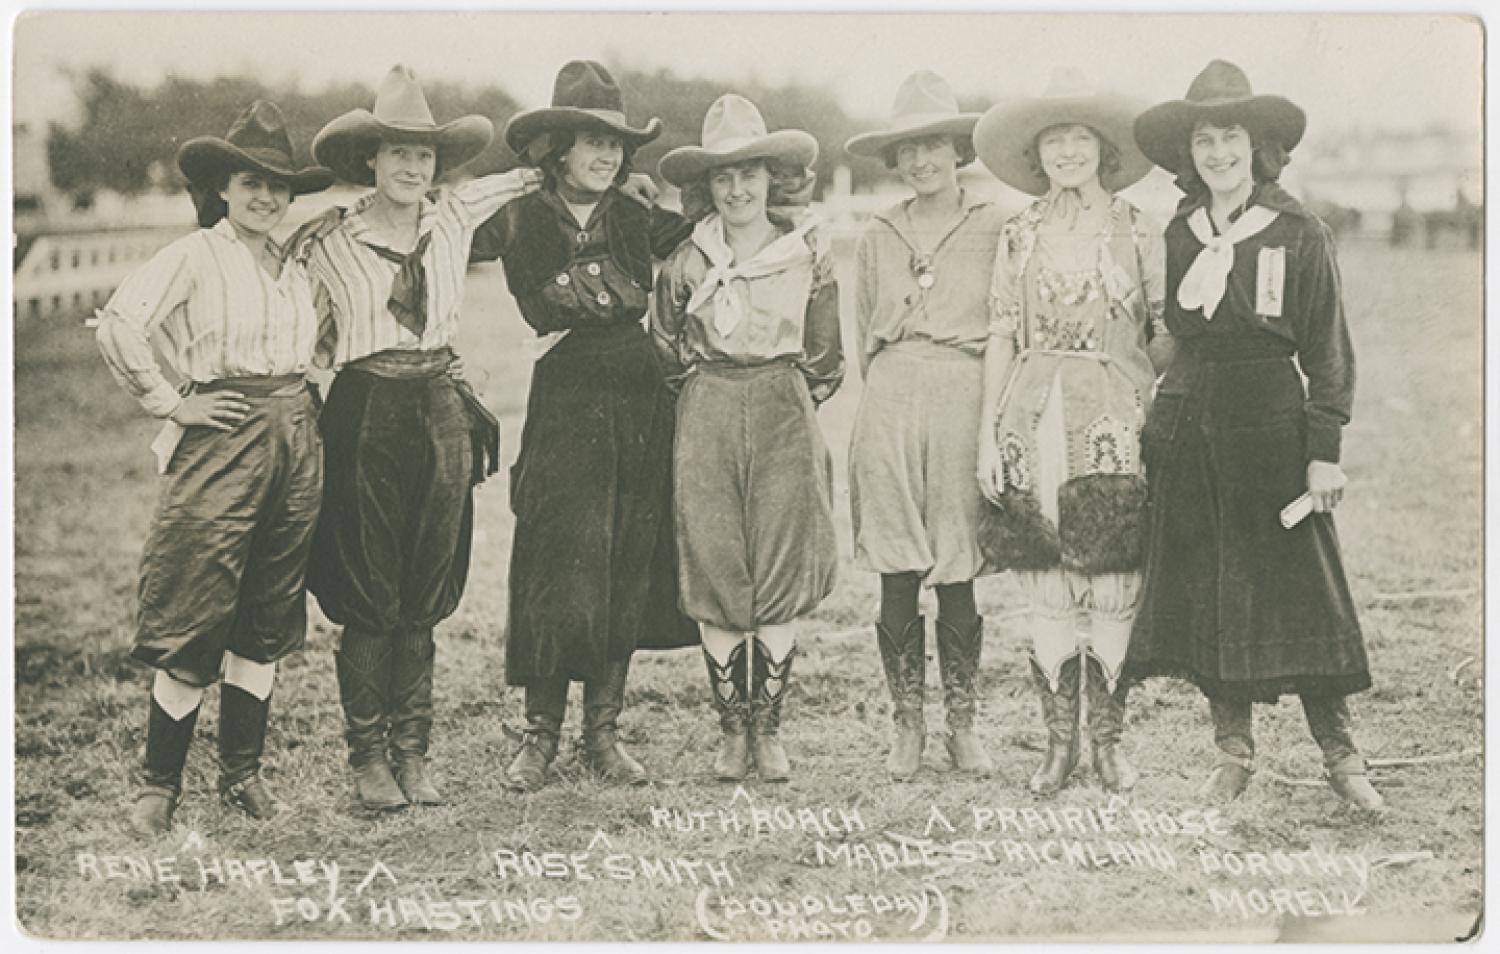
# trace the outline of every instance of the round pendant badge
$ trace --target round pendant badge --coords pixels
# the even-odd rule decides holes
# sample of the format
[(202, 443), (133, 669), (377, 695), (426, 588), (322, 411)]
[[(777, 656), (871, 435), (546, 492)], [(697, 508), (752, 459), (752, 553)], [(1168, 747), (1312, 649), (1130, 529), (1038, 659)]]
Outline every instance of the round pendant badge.
[(925, 290), (930, 289), (934, 286), (936, 281), (935, 272), (931, 257), (927, 256), (914, 256), (911, 261), (911, 270), (919, 287)]

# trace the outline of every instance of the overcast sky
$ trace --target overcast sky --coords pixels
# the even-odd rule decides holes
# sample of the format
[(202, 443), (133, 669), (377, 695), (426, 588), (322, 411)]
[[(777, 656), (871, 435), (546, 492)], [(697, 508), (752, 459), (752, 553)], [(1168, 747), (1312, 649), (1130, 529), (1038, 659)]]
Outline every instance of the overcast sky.
[(911, 69), (936, 68), (962, 92), (997, 97), (1040, 93), (1054, 64), (1079, 65), (1098, 84), (1154, 102), (1182, 96), (1194, 75), (1213, 57), (1226, 58), (1246, 68), (1258, 92), (1278, 92), (1305, 106), (1314, 132), (1358, 126), (1413, 127), (1436, 121), (1478, 129), (1480, 125), (1482, 33), (1476, 20), (1450, 16), (1354, 15), (846, 14), (597, 14), (195, 13), (179, 11), (165, 14), (40, 12), (23, 15), (16, 23), (13, 104), (17, 119), (68, 119), (74, 101), (66, 73), (103, 65), (123, 79), (150, 84), (169, 72), (200, 78), (243, 72), (273, 83), (295, 77), (305, 89), (353, 79), (373, 86), (393, 62), (407, 62), (419, 75), (474, 84), (499, 83), (527, 107), (546, 104), (557, 67), (570, 58), (591, 58), (722, 79), (728, 89), (740, 78), (813, 83), (831, 88), (854, 116), (883, 118), (898, 83)]

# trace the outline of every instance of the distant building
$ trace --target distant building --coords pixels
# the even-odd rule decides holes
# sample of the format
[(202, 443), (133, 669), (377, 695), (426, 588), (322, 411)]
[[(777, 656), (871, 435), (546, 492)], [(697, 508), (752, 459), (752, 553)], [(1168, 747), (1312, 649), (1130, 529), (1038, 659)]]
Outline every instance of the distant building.
[(41, 125), (27, 122), (12, 123), (13, 155), (13, 208), (15, 231), (21, 233), (33, 232), (46, 216), (60, 214), (68, 201), (53, 185), (47, 156), (47, 129)]
[(1480, 132), (1443, 128), (1414, 131), (1363, 131), (1302, 147), (1290, 168), (1308, 201), (1338, 206), (1358, 213), (1359, 233), (1385, 236), (1430, 225), (1467, 231), (1483, 217), (1483, 144)]

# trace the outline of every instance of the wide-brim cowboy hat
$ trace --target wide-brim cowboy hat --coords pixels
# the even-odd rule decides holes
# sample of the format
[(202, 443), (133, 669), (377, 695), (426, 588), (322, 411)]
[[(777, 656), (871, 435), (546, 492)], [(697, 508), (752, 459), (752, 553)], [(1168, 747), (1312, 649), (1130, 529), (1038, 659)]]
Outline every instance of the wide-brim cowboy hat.
[(694, 182), (710, 169), (755, 159), (764, 159), (804, 168), (812, 165), (818, 156), (818, 142), (812, 135), (802, 130), (788, 129), (769, 132), (758, 108), (746, 98), (732, 93), (721, 96), (709, 109), (704, 120), (700, 146), (683, 146), (672, 150), (663, 157), (658, 167), (659, 174), (671, 184), (681, 187)]
[(534, 163), (540, 159), (545, 150), (532, 148), (545, 134), (585, 129), (592, 129), (616, 135), (632, 148), (651, 142), (661, 134), (662, 125), (659, 118), (650, 118), (644, 127), (631, 126), (626, 116), (621, 89), (606, 67), (594, 61), (572, 61), (562, 66), (555, 80), (550, 106), (519, 112), (510, 119), (504, 131), (505, 142), (515, 154)]
[(970, 138), (981, 114), (960, 112), (956, 98), (947, 82), (934, 72), (924, 70), (913, 73), (904, 80), (895, 96), (890, 125), (884, 130), (856, 135), (846, 142), (845, 150), (854, 155), (880, 159), (889, 147), (904, 140), (939, 135)]
[(322, 166), (296, 167), (289, 134), (279, 108), (269, 101), (256, 100), (238, 115), (223, 138), (208, 136), (193, 138), (182, 145), (177, 154), (178, 167), (193, 186), (206, 187), (224, 172), (257, 171), (287, 183), (295, 196), (327, 189), (334, 182), (334, 172)]
[(330, 121), (316, 135), (312, 147), (314, 157), (335, 172), (341, 180), (371, 186), (376, 180), (367, 160), (380, 141), (416, 142), (432, 146), (437, 151), (440, 168), (446, 172), (477, 157), (493, 140), (494, 130), (491, 120), (479, 115), (468, 115), (443, 124), (436, 123), (414, 73), (405, 65), (397, 65), (390, 70), (378, 90), (373, 110), (354, 109)]
[(1151, 162), (1135, 144), (1134, 122), (1146, 104), (1129, 97), (1096, 92), (1078, 71), (1067, 69), (1055, 70), (1048, 87), (1040, 96), (998, 104), (985, 113), (974, 129), (974, 144), (977, 155), (996, 177), (1011, 187), (1032, 195), (1044, 195), (1050, 187), (1046, 175), (1033, 165), (1028, 153), (1040, 132), (1052, 126), (1082, 124), (1117, 147), (1120, 167), (1112, 174), (1101, 177), (1101, 185), (1109, 191), (1118, 191), (1141, 180), (1151, 169)]
[(1213, 60), (1193, 81), (1185, 98), (1162, 103), (1145, 110), (1135, 122), (1134, 137), (1140, 148), (1154, 163), (1174, 172), (1181, 172), (1190, 160), (1189, 138), (1196, 123), (1207, 122), (1217, 126), (1240, 125), (1249, 131), (1253, 143), (1275, 142), (1290, 152), (1300, 141), (1306, 129), (1306, 113), (1289, 99), (1278, 95), (1254, 94), (1247, 76), (1238, 66), (1223, 60)]

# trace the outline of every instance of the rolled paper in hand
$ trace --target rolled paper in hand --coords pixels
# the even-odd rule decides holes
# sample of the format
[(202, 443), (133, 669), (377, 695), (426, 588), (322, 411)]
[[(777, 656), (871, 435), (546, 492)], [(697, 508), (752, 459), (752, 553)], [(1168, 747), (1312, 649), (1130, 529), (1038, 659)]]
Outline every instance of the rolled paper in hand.
[(1313, 510), (1311, 492), (1305, 492), (1282, 509), (1280, 513), (1280, 521), (1284, 529), (1292, 529), (1308, 516)]

